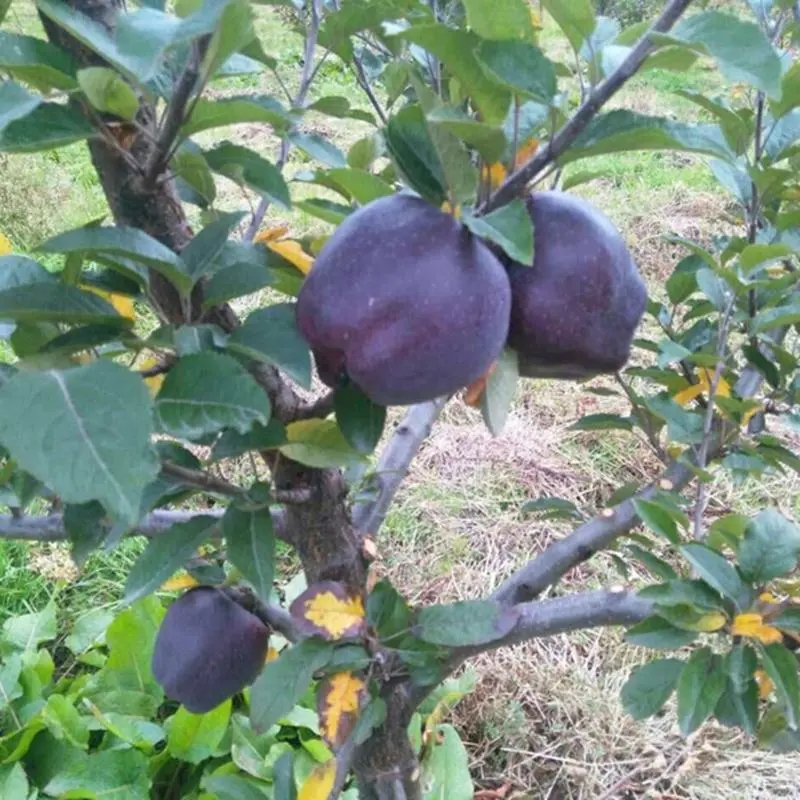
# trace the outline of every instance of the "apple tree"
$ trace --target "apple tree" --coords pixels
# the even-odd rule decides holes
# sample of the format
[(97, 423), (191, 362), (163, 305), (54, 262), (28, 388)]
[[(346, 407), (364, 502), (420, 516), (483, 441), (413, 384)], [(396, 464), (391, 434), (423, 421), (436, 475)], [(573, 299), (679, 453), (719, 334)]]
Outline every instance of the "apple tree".
[[(42, 241), (29, 256), (11, 252), (0, 258), (0, 319), (14, 358), (0, 372), (0, 471), (10, 512), (0, 519), (2, 537), (70, 542), (76, 562), (131, 535), (149, 540), (125, 585), (125, 602), (138, 603), (184, 568), (193, 578), (162, 621), (150, 667), (165, 695), (199, 716), (235, 696), (257, 730), (268, 730), (316, 680), (322, 731), (333, 756), (301, 789), (301, 797), (335, 798), (344, 790), (365, 800), (448, 796), (436, 748), (460, 745), (408, 737), (421, 702), (473, 655), (539, 637), (600, 626), (624, 626), (628, 642), (654, 650), (623, 688), (622, 703), (637, 719), (657, 714), (674, 692), (680, 729), (687, 735), (711, 718), (742, 729), (764, 746), (797, 747), (800, 703), (796, 656), (799, 528), (776, 508), (708, 520), (708, 486), (721, 472), (746, 481), (800, 467), (791, 439), (798, 426), (800, 69), (791, 50), (800, 24), (796, 3), (775, 0), (694, 9), (690, 0), (669, 0), (654, 18), (623, 28), (587, 0), (433, 0), (177, 0), (34, 0), (42, 37), (0, 29), (0, 152), (13, 156), (85, 143), (108, 203), (108, 215)], [(385, 517), (415, 455), (447, 403), (467, 402), (499, 436), (520, 382), (533, 379), (587, 381), (586, 391), (615, 396), (624, 413), (586, 414), (574, 428), (638, 436), (661, 466), (645, 484), (625, 485), (601, 508), (579, 509), (560, 497), (535, 497), (526, 509), (549, 519), (577, 519), (576, 526), (494, 587), (476, 587), (471, 601), (412, 608), (389, 580), (370, 580)], [(568, 190), (598, 176), (582, 160), (629, 150), (670, 150), (698, 155), (731, 197), (733, 221), (711, 243), (675, 239), (680, 259), (665, 284), (648, 288), (620, 233), (600, 210)], [(726, 97), (682, 92), (703, 111), (700, 123), (607, 107), (626, 82), (645, 69), (682, 70), (704, 59), (729, 83)], [(570, 570), (600, 552), (614, 552), (623, 586), (561, 593), (555, 587)], [(260, 32), (263, 6), (304, 36), (304, 57), (295, 71)], [(368, 132), (345, 153), (303, 123), (308, 113), (360, 120)], [(271, 206), (298, 209), (330, 226), (325, 238), (293, 238), (263, 222)], [(314, 90), (325, 63), (340, 63), (364, 93), (364, 109)], [(308, 588), (286, 605), (274, 581), (277, 543), (297, 554)], [(279, 95), (213, 90), (222, 80), (271, 74)], [(276, 153), (259, 152), (234, 134), (240, 125), (257, 126), (277, 141)], [(221, 478), (217, 465), (244, 456), (256, 467), (238, 483)], [(566, 59), (556, 57), (541, 40), (542, 13), (562, 34)], [(241, 318), (230, 303), (263, 290), (268, 302)], [(220, 181), (240, 187), (243, 208), (220, 208)], [(249, 777), (243, 797), (273, 797), (271, 784)], [(633, 562), (652, 579), (637, 589), (625, 575)], [(20, 0), (0, 0), (0, 24), (9, 13)]]

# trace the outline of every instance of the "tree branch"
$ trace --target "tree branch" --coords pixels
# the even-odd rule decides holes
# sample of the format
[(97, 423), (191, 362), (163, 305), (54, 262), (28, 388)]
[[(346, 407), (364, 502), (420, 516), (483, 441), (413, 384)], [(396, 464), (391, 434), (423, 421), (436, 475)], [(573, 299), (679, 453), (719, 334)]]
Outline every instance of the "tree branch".
[(144, 172), (145, 185), (152, 186), (166, 165), (179, 130), (185, 121), (188, 104), (199, 77), (199, 69), (211, 39), (210, 34), (200, 38), (192, 44), (192, 51), (185, 68), (178, 81), (165, 112), (155, 146), (150, 152)]
[(181, 481), (186, 484), (211, 493), (234, 497), (244, 495), (246, 490), (229, 482), (203, 471), (185, 467), (169, 462), (162, 462), (161, 469), (163, 474)]
[(523, 192), (528, 183), (554, 161), (570, 146), (607, 102), (628, 80), (634, 76), (655, 47), (648, 36), (654, 32), (668, 32), (693, 0), (671, 0), (619, 67), (592, 91), (573, 116), (555, 133), (546, 146), (537, 152), (532, 159), (510, 175), (488, 200), (480, 211), (485, 213), (496, 209), (506, 204)]
[(551, 544), (537, 557), (507, 579), (492, 595), (492, 599), (509, 606), (534, 599), (549, 586), (574, 567), (590, 558), (640, 522), (633, 502), (638, 499), (648, 499), (667, 481), (672, 490), (679, 491), (689, 483), (694, 476), (694, 472), (684, 464), (673, 462), (658, 480), (632, 497), (613, 507), (580, 526), (566, 537)]
[[(0, 540), (34, 541), (55, 543), (69, 541), (69, 537), (65, 528), (62, 513), (43, 516), (19, 517), (12, 515), (0, 515)], [(177, 524), (183, 524), (199, 516), (221, 518), (224, 514), (224, 510), (210, 509), (199, 511), (159, 510), (150, 513), (129, 529), (128, 535), (139, 535), (151, 538), (160, 534)], [(281, 509), (272, 509), (271, 513), (275, 535), (283, 541), (289, 541), (285, 510)]]
[(597, 590), (579, 593), (557, 598), (516, 604), (513, 609), (519, 615), (515, 626), (503, 637), (487, 644), (456, 649), (453, 654), (460, 661), (480, 653), (538, 638), (579, 630), (603, 627), (635, 624), (647, 618), (653, 612), (653, 604), (632, 591)]
[(412, 461), (422, 443), (430, 433), (433, 424), (440, 414), (450, 397), (442, 397), (434, 400), (412, 406), (396, 429), (381, 455), (373, 477), (374, 495), (368, 499), (355, 503), (351, 512), (352, 523), (358, 530), (375, 536), (383, 523), (389, 508), (400, 485), (406, 476)]

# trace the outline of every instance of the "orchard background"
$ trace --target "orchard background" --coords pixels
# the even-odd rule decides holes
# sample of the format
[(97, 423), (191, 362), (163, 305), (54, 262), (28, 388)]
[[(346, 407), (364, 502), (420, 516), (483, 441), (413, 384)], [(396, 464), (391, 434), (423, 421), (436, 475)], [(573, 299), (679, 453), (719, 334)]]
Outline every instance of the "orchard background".
[[(386, 577), (413, 607), (476, 599), (497, 589), (516, 569), (653, 481), (663, 489), (643, 523), (569, 570), (541, 595), (548, 600), (596, 589), (635, 591), (676, 574), (698, 576), (670, 545), (702, 538), (732, 560), (748, 520), (768, 509), (776, 548), (791, 552), (766, 588), (775, 600), (795, 597), (798, 511), (797, 308), (794, 277), (799, 247), (796, 170), (800, 82), (794, 61), (795, 3), (758, 1), (690, 3), (686, 14), (719, 13), (701, 32), (660, 43), (662, 63), (630, 78), (603, 107), (639, 115), (609, 148), (596, 136), (597, 153), (547, 173), (538, 189), (558, 185), (587, 198), (616, 222), (635, 257), (654, 302), (636, 334), (654, 345), (635, 348), (622, 380), (606, 375), (585, 383), (524, 379), (515, 385), (504, 425), (457, 397), (448, 403), (418, 448), (376, 540), (369, 539), (369, 588)], [(148, 557), (148, 540), (104, 528), (102, 537), (65, 543), (59, 487), (47, 487), (3, 452), (0, 542), (0, 797), (278, 798), (327, 796), (325, 765), (335, 761), (313, 687), (296, 687), (298, 698), (263, 734), (253, 730), (241, 696), (201, 717), (163, 699), (150, 674), (149, 657), (163, 610), (195, 580), (215, 582), (224, 561), (214, 549), (171, 561), (163, 550)], [(763, 693), (757, 727), (725, 727), (715, 718), (689, 720), (677, 696), (632, 718), (638, 700), (619, 696), (635, 667), (661, 656), (685, 659), (702, 643), (723, 654), (731, 647), (731, 618), (701, 642), (676, 642), (666, 654), (627, 640), (624, 626), (571, 631), (476, 655), (424, 701), (410, 728), (425, 797), (501, 798), (795, 797), (800, 777), (792, 715), (800, 706), (796, 675), (755, 673)], [(364, 204), (377, 183), (346, 183), (345, 168), (400, 185), (374, 135), (380, 111), (392, 117), (414, 91), (396, 64), (431, 65), (423, 49), (386, 51), (375, 31), (415, 4), (403, 3), (353, 34), (354, 54), (326, 50), (325, 17), (391, 7), (392, 3), (317, 3), (314, 15), (300, 3), (230, 4), (249, 14), (265, 59), (236, 63), (202, 92), (208, 101), (263, 94), (308, 110), (290, 124), (267, 101), (259, 118), (192, 133), (193, 143), (208, 152), (227, 140), (283, 166), (292, 207), (273, 202), (281, 184), (242, 186), (216, 174), (214, 212), (246, 211), (231, 229), (232, 241), (261, 230), (275, 285), (230, 299), (238, 317), (291, 297), (344, 206)], [(25, 117), (11, 84), (32, 92), (70, 89), (51, 53), (13, 50), (14, 39), (0, 39), (0, 251), (34, 259), (55, 275), (83, 267), (43, 241), (96, 220), (113, 223), (98, 173), (84, 141), (14, 145), (10, 125)], [(552, 117), (532, 126), (518, 163), (544, 152), (546, 141), (617, 67), (667, 3), (596, 3), (597, 20), (586, 2), (530, 3), (536, 44), (559, 68)], [(161, 488), (173, 508), (195, 513), (224, 509), (232, 489), (270, 480), (269, 464), (256, 451), (215, 459), (208, 442), (184, 443), (188, 451), (160, 451), (177, 466)], [(81, 369), (103, 354), (103, 349), (47, 351), (46, 344), (66, 329), (35, 330), (62, 319), (25, 317), (6, 303), (2, 361), (32, 369)], [(725, 284), (747, 294), (745, 279), (762, 271), (780, 285), (758, 310), (770, 335), (781, 325), (781, 354), (758, 360), (729, 326)], [(762, 382), (758, 404), (719, 404), (743, 428), (763, 413), (774, 441), (753, 428), (746, 447), (711, 456), (707, 409), (755, 363)], [(49, 37), (41, 18), (59, 21), (60, 3), (0, 2), (0, 36)], [(390, 407), (375, 454), (365, 459), (339, 440), (323, 457), (345, 466), (356, 484), (391, 443), (408, 410)], [(274, 601), (285, 610), (307, 588), (296, 549), (276, 543)], [(705, 451), (708, 482), (673, 495), (664, 480), (664, 460)], [(701, 421), (700, 431), (676, 414), (638, 426), (630, 413), (665, 388)], [(162, 348), (107, 356), (142, 373), (153, 395), (163, 387)], [(150, 304), (122, 293), (111, 295), (118, 313), (135, 315), (135, 331), (143, 340), (159, 326)], [(695, 637), (709, 614), (688, 605), (663, 626)], [(439, 3), (433, 9), (451, 27), (467, 25), (459, 3)], [(127, 92), (93, 94), (94, 122)], [(183, 206), (195, 233), (215, 217), (188, 201)], [(472, 2), (470, 23), (491, 18), (501, 4)], [(734, 342), (724, 375), (714, 376), (718, 343)], [(688, 324), (671, 328), (666, 315), (680, 306), (691, 309)], [(694, 343), (681, 338), (695, 320), (708, 320), (709, 328)], [(160, 561), (171, 570), (152, 586), (141, 574)], [(716, 271), (715, 281), (674, 279), (676, 272)], [(303, 496), (275, 487), (274, 499), (292, 509)], [(196, 201), (207, 171), (199, 169), (183, 198)], [(303, 400), (325, 402), (328, 390), (315, 379)], [(770, 635), (739, 627), (738, 636), (769, 646)], [(724, 134), (697, 138), (695, 125), (719, 125)], [(71, 4), (102, 19), (104, 2)], [(489, 169), (495, 191), (511, 169)], [(184, 4), (180, 15), (226, 4)], [(752, 184), (762, 205), (751, 226)], [(264, 196), (270, 198), (263, 221), (252, 221)], [(37, 424), (17, 407), (16, 426)], [(162, 529), (147, 529), (154, 543), (169, 539)], [(321, 442), (308, 441), (316, 468)], [(202, 352), (218, 345), (205, 337), (197, 346)], [(345, 182), (330, 188), (330, 168)], [(26, 130), (32, 143), (47, 126)], [(86, 249), (84, 268), (99, 253)], [(98, 530), (89, 517), (77, 528)], [(702, 680), (694, 704), (703, 707)], [(349, 781), (345, 797), (359, 797)]]

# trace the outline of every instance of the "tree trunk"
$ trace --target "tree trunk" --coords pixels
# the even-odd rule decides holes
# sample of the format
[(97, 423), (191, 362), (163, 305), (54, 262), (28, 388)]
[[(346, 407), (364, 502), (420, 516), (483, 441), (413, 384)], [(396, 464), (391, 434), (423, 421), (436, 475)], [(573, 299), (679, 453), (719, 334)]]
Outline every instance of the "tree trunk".
[[(362, 552), (363, 537), (352, 524), (346, 502), (347, 486), (340, 470), (308, 468), (271, 451), (263, 455), (273, 475), (276, 490), (311, 489), (309, 502), (286, 506), (286, 538), (297, 549), (309, 584), (328, 579), (340, 582), (356, 593), (365, 592), (367, 563)], [(146, 184), (142, 173), (117, 149), (98, 136), (89, 142), (89, 151), (116, 224), (140, 229), (178, 253), (192, 239), (192, 231), (167, 171)], [(412, 712), (408, 683), (386, 683), (380, 688), (387, 707), (386, 721), (356, 751), (354, 766), (362, 800), (420, 800), (419, 764), (408, 739), (407, 730)], [(187, 314), (174, 287), (157, 273), (150, 273), (151, 297), (164, 321), (175, 325), (210, 321), (231, 332), (240, 322), (227, 303), (201, 313), (203, 285), (196, 285)], [(270, 396), (275, 417), (285, 424), (292, 421), (300, 405), (299, 397), (277, 371), (263, 364), (253, 364), (250, 370)], [(73, 55), (81, 65), (103, 64), (103, 60), (41, 15), (48, 38)], [(121, 0), (68, 0), (71, 6), (111, 30), (115, 14), (122, 5)], [(136, 162), (146, 165), (153, 142), (130, 127), (131, 138), (125, 147)], [(136, 120), (155, 134), (155, 111), (144, 103)]]

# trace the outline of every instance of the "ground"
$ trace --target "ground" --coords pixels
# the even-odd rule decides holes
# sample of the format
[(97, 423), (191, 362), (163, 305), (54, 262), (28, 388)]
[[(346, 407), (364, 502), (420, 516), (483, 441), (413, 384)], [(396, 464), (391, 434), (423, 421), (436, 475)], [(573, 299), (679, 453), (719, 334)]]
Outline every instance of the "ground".
[[(475, 661), (476, 688), (453, 713), (468, 744), (476, 785), (495, 787), (509, 781), (531, 798), (677, 798), (749, 800), (800, 797), (800, 757), (764, 754), (742, 736), (709, 725), (687, 742), (679, 737), (671, 707), (660, 717), (642, 724), (626, 716), (617, 697), (630, 667), (647, 659), (648, 652), (624, 645), (617, 631), (599, 631), (541, 640)], [(577, 384), (528, 380), (522, 385), (504, 434), (492, 440), (475, 411), (456, 401), (449, 407), (418, 458), (383, 531), (378, 572), (389, 575), (412, 601), (452, 600), (491, 590), (504, 576), (568, 529), (564, 523), (536, 523), (520, 512), (525, 501), (552, 494), (570, 499), (591, 513), (624, 482), (651, 478), (656, 467), (642, 443), (626, 434), (571, 433), (569, 426), (585, 411), (622, 408), (618, 398), (593, 395)], [(579, 169), (603, 169), (605, 176), (576, 190), (600, 206), (620, 227), (656, 297), (682, 249), (664, 239), (669, 233), (701, 240), (737, 222), (730, 201), (719, 192), (703, 159), (668, 152), (601, 157)], [(51, 235), (105, 214), (105, 202), (83, 145), (48, 154), (0, 158), (0, 230), (24, 253)], [(94, 556), (79, 574), (61, 548), (0, 543), (0, 619), (28, 608), (40, 608), (54, 591), (60, 591), (63, 623), (87, 609), (117, 602), (126, 571), (142, 545), (128, 542), (110, 554)], [(634, 79), (613, 104), (688, 120), (700, 119), (703, 111), (673, 93), (680, 89), (712, 89), (722, 83), (715, 72), (702, 63), (683, 75), (655, 71)], [(788, 516), (800, 517), (800, 478), (794, 476), (738, 486), (719, 478), (710, 490), (709, 516), (775, 504)], [(299, 37), (286, 31), (273, 9), (258, 6), (259, 25), (267, 51), (277, 58), (291, 90), (297, 79), (302, 48)], [(322, 68), (311, 98), (340, 94), (366, 109), (350, 74), (331, 57)], [(623, 583), (611, 557), (603, 556), (569, 574), (559, 590)], [(306, 129), (327, 134), (344, 150), (369, 131), (363, 123), (314, 116)], [(277, 141), (258, 126), (206, 133), (205, 140), (231, 138), (272, 156)], [(267, 224), (288, 223), (293, 235), (324, 234), (328, 226), (301, 213), (270, 212)], [(271, 75), (258, 79), (232, 79), (214, 88), (218, 96), (252, 90), (278, 95), (281, 91)], [(25, 33), (40, 30), (30, 7), (17, 2), (10, 11), (10, 27)], [(222, 207), (241, 208), (243, 196), (231, 183), (223, 187)], [(237, 303), (241, 311), (271, 300), (268, 292)], [(293, 155), (286, 172), (291, 176), (304, 166), (302, 156)], [(252, 469), (248, 463), (223, 465), (227, 474)], [(545, 46), (558, 46), (553, 30), (545, 28)], [(292, 184), (294, 196), (322, 192)], [(283, 572), (288, 578), (297, 566), (287, 556)], [(589, 384), (614, 388), (612, 378)]]

